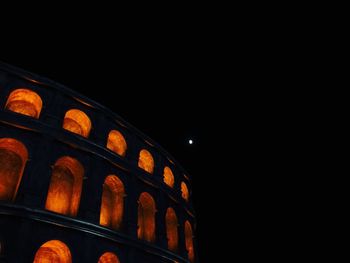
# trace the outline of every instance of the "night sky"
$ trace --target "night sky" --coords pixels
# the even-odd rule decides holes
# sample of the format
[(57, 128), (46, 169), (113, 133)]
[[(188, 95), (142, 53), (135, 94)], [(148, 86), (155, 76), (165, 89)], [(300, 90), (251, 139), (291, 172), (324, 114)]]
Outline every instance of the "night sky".
[[(94, 55), (88, 54), (76, 47), (70, 50), (69, 55), (61, 54), (52, 50), (33, 52), (26, 50), (1, 55), (0, 60), (10, 64), (51, 79), (65, 85), (70, 88), (109, 108), (131, 124), (157, 142), (180, 162), (192, 179), (193, 198), (197, 219), (197, 237), (200, 260), (205, 263), (213, 252), (215, 241), (212, 237), (215, 231), (213, 217), (221, 217), (221, 212), (214, 208), (213, 186), (219, 183), (212, 181), (218, 177), (216, 167), (218, 140), (223, 138), (214, 137), (214, 130), (220, 130), (222, 125), (215, 116), (213, 109), (216, 103), (217, 87), (220, 78), (212, 58), (205, 55), (204, 50), (193, 47), (193, 52), (187, 49), (180, 48), (171, 52), (165, 49), (141, 50), (121, 55), (117, 52), (113, 54), (105, 53), (101, 50)], [(189, 145), (188, 139), (193, 139), (193, 145)], [(108, 93), (112, 89), (114, 95)]]

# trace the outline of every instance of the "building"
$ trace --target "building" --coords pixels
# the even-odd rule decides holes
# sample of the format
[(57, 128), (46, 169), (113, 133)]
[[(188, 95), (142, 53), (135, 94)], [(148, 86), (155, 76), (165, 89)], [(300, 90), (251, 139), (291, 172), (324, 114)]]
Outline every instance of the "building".
[(0, 62), (0, 262), (57, 262), (61, 263), (78, 262), (124, 263), (129, 262), (198, 262), (196, 244), (194, 236), (195, 216), (191, 200), (190, 180), (187, 174), (171, 155), (164, 150), (155, 142), (109, 110), (95, 102), (55, 82), (9, 65)]

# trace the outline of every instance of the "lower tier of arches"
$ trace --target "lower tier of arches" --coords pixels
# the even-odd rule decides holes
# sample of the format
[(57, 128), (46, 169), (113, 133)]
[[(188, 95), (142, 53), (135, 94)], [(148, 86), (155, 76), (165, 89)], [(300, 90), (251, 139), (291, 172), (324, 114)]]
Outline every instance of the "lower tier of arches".
[(129, 262), (168, 262), (189, 263), (188, 259), (179, 256), (157, 246), (105, 229), (105, 228), (94, 225), (72, 218), (56, 216), (44, 211), (22, 207), (14, 205), (0, 204), (0, 247), (1, 245), (0, 258), (10, 262), (47, 262), (45, 261), (35, 261), (44, 256), (49, 256), (62, 261), (51, 261), (60, 263), (71, 262), (115, 262), (110, 260), (119, 260), (120, 263)]

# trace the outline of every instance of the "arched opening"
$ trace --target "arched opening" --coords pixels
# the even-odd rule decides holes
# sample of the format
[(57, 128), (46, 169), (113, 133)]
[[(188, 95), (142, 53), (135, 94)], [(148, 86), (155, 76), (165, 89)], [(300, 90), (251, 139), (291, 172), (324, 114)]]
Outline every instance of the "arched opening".
[(188, 253), (188, 257), (190, 261), (190, 262), (194, 262), (194, 255), (193, 238), (193, 234), (191, 225), (188, 220), (187, 222), (186, 220), (185, 225), (185, 239), (186, 249)]
[(91, 127), (91, 122), (88, 116), (83, 112), (79, 110), (75, 109), (70, 109), (72, 110), (67, 111), (65, 115), (63, 124), (63, 128), (69, 131), (87, 138), (89, 135)]
[(84, 171), (84, 169), (80, 162), (73, 158), (68, 156), (64, 156), (57, 160), (53, 168), (52, 174), (45, 207), (48, 210), (58, 213), (71, 216), (76, 216), (79, 207)]
[(72, 262), (71, 255), (69, 248), (62, 242), (58, 240), (52, 240), (43, 244), (38, 250), (35, 255), (35, 257), (33, 263), (70, 263)]
[(156, 207), (155, 202), (151, 195), (145, 192), (144, 192), (140, 195), (138, 203), (138, 238), (150, 242), (154, 242), (155, 240), (155, 219)]
[(174, 176), (171, 170), (168, 166), (165, 166), (163, 174), (164, 179), (163, 177), (163, 179), (166, 184), (172, 188), (173, 188), (174, 184)]
[(182, 198), (184, 198), (187, 202), (189, 199), (189, 193), (186, 183), (182, 182), (181, 184), (181, 188)]
[(99, 259), (98, 263), (120, 263), (119, 259), (118, 258), (114, 253), (110, 252), (107, 252), (103, 254)]
[(124, 137), (119, 131), (115, 130), (111, 130), (108, 136), (107, 144), (107, 148), (121, 156), (125, 156), (126, 151), (127, 149), (127, 145), (126, 141)]
[(17, 89), (13, 91), (12, 91), (7, 100), (5, 108), (8, 110), (19, 113), (24, 115), (29, 116), (36, 118), (39, 118), (42, 107), (42, 101), (39, 95), (36, 93), (28, 89)]
[(113, 175), (106, 176), (103, 186), (102, 201), (101, 205), (100, 218), (100, 223), (101, 225), (115, 229), (120, 229), (122, 222), (124, 206), (124, 197), (125, 193), (124, 186), (121, 180), (117, 176)]
[(174, 252), (177, 252), (178, 246), (178, 223), (176, 214), (174, 210), (175, 209), (173, 209), (169, 207), (167, 210), (166, 215), (166, 229), (168, 244), (168, 249)]
[(1, 138), (0, 141), (0, 200), (14, 201), (17, 194), (17, 191), (21, 181), (25, 165), (28, 158), (28, 153), (26, 148), (21, 142), (11, 138)]
[(141, 149), (139, 156), (138, 167), (139, 167), (144, 170), (152, 174), (154, 170), (154, 161), (152, 156), (150, 152), (144, 149), (142, 151)]

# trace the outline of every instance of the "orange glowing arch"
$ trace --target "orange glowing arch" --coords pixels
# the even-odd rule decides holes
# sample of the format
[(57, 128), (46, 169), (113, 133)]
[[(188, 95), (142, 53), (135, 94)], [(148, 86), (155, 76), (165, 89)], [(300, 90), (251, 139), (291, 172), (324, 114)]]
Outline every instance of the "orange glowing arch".
[(138, 165), (140, 168), (152, 174), (154, 170), (154, 160), (150, 152), (144, 149), (140, 151)]
[(15, 199), (19, 185), (21, 181), (25, 165), (28, 158), (28, 153), (26, 148), (21, 142), (11, 138), (1, 138), (0, 141), (0, 200), (12, 201)]
[(6, 104), (5, 108), (11, 111), (19, 113), (24, 115), (29, 116), (36, 118), (39, 118), (42, 107), (42, 101), (39, 95), (36, 93), (28, 89), (26, 89), (20, 88), (22, 89), (17, 89), (11, 92), (6, 103)]
[(138, 238), (150, 242), (154, 242), (155, 240), (155, 219), (156, 207), (155, 202), (151, 195), (145, 192), (142, 192), (139, 198), (138, 205)]
[(127, 145), (126, 141), (124, 137), (119, 131), (115, 130), (111, 130), (108, 136), (107, 147), (107, 148), (121, 156), (125, 156), (126, 151), (127, 149)]
[(58, 240), (52, 240), (43, 244), (38, 250), (35, 255), (35, 257), (33, 263), (70, 263), (72, 262), (71, 255), (69, 248), (62, 242)]
[(174, 210), (175, 209), (173, 209), (169, 207), (167, 210), (166, 215), (166, 229), (168, 244), (168, 249), (174, 252), (176, 252), (178, 248), (178, 222), (176, 214)]
[(110, 252), (107, 252), (103, 254), (99, 259), (98, 263), (120, 263), (119, 259), (118, 258), (114, 253)]
[(73, 158), (68, 156), (64, 156), (57, 160), (53, 168), (52, 174), (45, 207), (48, 210), (58, 213), (71, 216), (76, 216), (79, 207), (84, 171), (84, 169), (80, 162)]
[(103, 185), (103, 189), (102, 200), (100, 215), (100, 223), (101, 225), (115, 229), (120, 229), (121, 224), (122, 222), (124, 206), (124, 197), (125, 193), (124, 186), (121, 180), (117, 176), (113, 175), (107, 176)]
[(167, 166), (165, 166), (163, 174), (164, 179), (163, 177), (163, 179), (165, 183), (166, 184), (172, 188), (173, 188), (174, 184), (174, 176), (171, 169)]
[(186, 220), (185, 225), (185, 239), (186, 249), (188, 253), (188, 257), (190, 261), (190, 262), (194, 262), (194, 255), (193, 238), (193, 234), (191, 225), (188, 220), (187, 222)]
[(189, 199), (189, 193), (188, 188), (186, 184), (187, 183), (182, 182), (181, 185), (181, 190), (182, 196), (187, 202)]
[(72, 109), (68, 111), (67, 111), (64, 118), (63, 124), (63, 128), (69, 131), (80, 135), (87, 138), (89, 135), (91, 128), (91, 122), (88, 116), (83, 112), (77, 109)]

